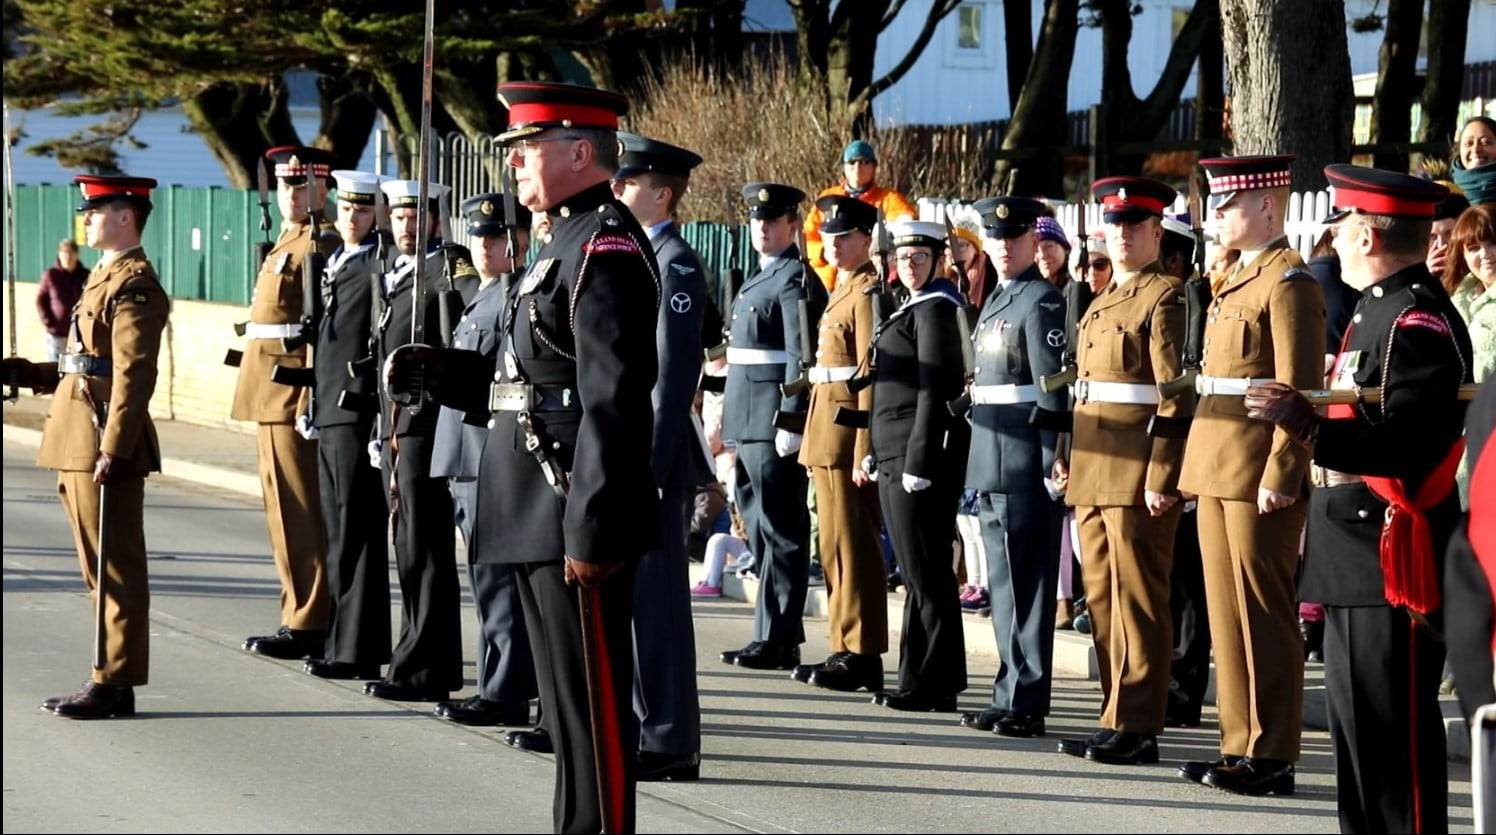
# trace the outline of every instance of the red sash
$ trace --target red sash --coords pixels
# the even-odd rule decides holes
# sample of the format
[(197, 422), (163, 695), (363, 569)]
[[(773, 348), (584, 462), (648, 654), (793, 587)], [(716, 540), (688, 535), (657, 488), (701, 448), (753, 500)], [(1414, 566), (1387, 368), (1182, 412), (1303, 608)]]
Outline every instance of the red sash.
[(1402, 479), (1365, 476), (1364, 481), (1372, 492), (1388, 504), (1380, 541), (1380, 561), (1384, 579), (1384, 593), (1389, 605), (1406, 607), (1421, 614), (1427, 614), (1440, 606), (1440, 579), (1437, 572), (1432, 535), (1424, 512), (1446, 499), (1455, 486), (1455, 474), (1465, 446), (1464, 438), (1459, 438), (1435, 470), (1426, 478), (1415, 493), (1409, 495)]
[[(1468, 515), (1468, 536), (1473, 552), (1485, 575), (1493, 598), (1493, 607), (1496, 607), (1496, 452), (1492, 452), (1496, 444), (1489, 438), (1481, 456), (1473, 465), (1470, 486), (1470, 511)], [(1492, 651), (1496, 653), (1496, 631), (1492, 631)]]

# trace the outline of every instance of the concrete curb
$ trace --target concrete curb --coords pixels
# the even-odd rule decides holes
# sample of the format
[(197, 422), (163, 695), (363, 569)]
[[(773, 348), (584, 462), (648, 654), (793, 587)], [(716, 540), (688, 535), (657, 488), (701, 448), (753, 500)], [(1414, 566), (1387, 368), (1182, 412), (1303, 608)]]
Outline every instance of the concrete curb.
[[(262, 487), (258, 476), (224, 468), (199, 464), (178, 459), (168, 458), (162, 460), (161, 476), (214, 487), (257, 498), (262, 497)], [(41, 447), (42, 431), (6, 423), (3, 434), (4, 439), (33, 449)]]

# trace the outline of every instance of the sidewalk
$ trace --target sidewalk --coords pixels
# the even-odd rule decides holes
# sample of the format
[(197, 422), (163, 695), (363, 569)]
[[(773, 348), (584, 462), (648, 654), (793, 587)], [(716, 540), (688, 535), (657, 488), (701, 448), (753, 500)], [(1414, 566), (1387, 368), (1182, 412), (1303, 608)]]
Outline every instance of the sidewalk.
[[(254, 436), (245, 433), (176, 421), (158, 421), (157, 427), (164, 455), (162, 476), (256, 497), (261, 495)], [(4, 438), (29, 446), (38, 447), (50, 397), (22, 396), (17, 403), (4, 403)], [(1054, 666), (1057, 673), (1095, 679), (1097, 672), (1094, 649), (1089, 636), (1068, 630), (1055, 634)], [(1322, 664), (1309, 664), (1305, 673), (1304, 726), (1319, 730), (1327, 729), (1326, 708)], [(1442, 697), (1449, 757), (1460, 762), (1469, 760), (1470, 736), (1454, 697)], [(995, 659), (998, 653), (989, 619), (966, 614), (964, 633), (968, 653)], [(741, 579), (729, 573), (723, 577), (723, 597), (753, 601), (758, 591), (757, 581)], [(891, 646), (897, 645), (904, 598), (902, 593), (891, 593), (888, 603)], [(806, 601), (806, 616), (823, 620), (827, 610), (826, 590), (822, 587), (812, 587)], [(692, 582), (700, 579), (701, 565), (692, 564)], [(1213, 681), (1206, 700), (1214, 704)]]

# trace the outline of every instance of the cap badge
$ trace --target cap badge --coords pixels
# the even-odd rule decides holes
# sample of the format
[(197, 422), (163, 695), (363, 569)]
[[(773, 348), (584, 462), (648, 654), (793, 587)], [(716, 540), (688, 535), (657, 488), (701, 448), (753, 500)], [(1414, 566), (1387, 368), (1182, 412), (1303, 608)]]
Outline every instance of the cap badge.
[(1127, 192), (1126, 188), (1120, 188), (1117, 193), (1118, 201), (1125, 203), (1128, 199)]
[(294, 170), (300, 167), (301, 163), (298, 157), (294, 154), (289, 157), (287, 165), (290, 169)]
[(831, 218), (836, 218), (839, 216), (840, 204), (831, 204), (829, 214)]
[(1005, 219), (1010, 215), (1010, 210), (1006, 204), (1000, 204), (996, 207), (995, 214), (998, 219)]
[(758, 200), (762, 203), (767, 203), (770, 201), (771, 197), (770, 191), (766, 188), (761, 188), (758, 193)]
[(479, 210), (482, 215), (488, 216), (492, 216), (494, 207), (491, 201), (485, 200), (480, 203)]

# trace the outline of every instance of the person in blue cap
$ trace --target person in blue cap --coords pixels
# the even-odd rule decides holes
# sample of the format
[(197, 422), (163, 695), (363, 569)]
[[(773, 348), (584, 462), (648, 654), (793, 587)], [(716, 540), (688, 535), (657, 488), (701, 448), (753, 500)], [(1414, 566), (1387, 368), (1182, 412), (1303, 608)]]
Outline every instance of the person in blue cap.
[(845, 196), (855, 198), (874, 207), (885, 222), (906, 218), (917, 218), (919, 213), (906, 196), (896, 190), (878, 185), (875, 180), (879, 163), (873, 144), (860, 139), (849, 142), (842, 154), (843, 180), (821, 191), (804, 221), (805, 257), (823, 283), (828, 292), (834, 290), (838, 269), (825, 258), (821, 227), (824, 221), (820, 200), (829, 196)]
[(640, 561), (636, 579), (634, 628), (636, 659), (634, 706), (640, 724), (639, 781), (694, 780), (699, 775), (701, 734), (687, 547), (690, 515), (697, 486), (715, 477), (692, 407), (702, 367), (701, 335), (704, 313), (709, 304), (704, 263), (680, 235), (675, 214), (687, 190), (691, 171), (703, 161), (695, 152), (631, 133), (619, 133), (624, 150), (612, 182), (615, 196), (630, 210), (648, 236), (659, 269), (662, 288), (656, 335), (659, 372), (653, 395), (655, 413), (651, 465), (661, 500), (663, 544)]

